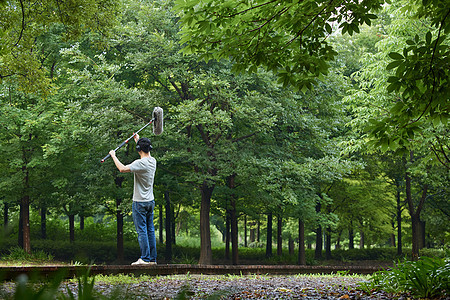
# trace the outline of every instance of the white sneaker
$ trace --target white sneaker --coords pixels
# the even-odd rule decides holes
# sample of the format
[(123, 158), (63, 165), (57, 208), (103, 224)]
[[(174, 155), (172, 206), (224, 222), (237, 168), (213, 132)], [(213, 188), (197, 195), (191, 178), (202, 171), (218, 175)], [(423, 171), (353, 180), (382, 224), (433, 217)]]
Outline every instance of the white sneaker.
[(140, 258), (135, 262), (131, 263), (131, 265), (148, 265), (152, 263), (150, 262), (148, 262), (144, 261)]

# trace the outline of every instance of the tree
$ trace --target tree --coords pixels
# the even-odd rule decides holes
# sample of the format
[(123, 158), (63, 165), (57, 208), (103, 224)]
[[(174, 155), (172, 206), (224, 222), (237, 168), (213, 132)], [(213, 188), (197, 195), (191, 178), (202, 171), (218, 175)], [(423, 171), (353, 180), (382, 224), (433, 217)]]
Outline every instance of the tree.
[[(173, 22), (176, 17), (167, 10), (158, 10), (158, 18), (149, 18), (162, 3), (154, 3), (150, 6), (136, 5), (150, 14), (138, 16), (138, 24), (147, 30), (131, 30), (122, 33), (124, 40), (142, 40), (146, 43), (124, 43), (117, 46), (118, 50), (128, 48), (131, 53), (127, 57), (128, 63), (133, 66), (138, 77), (131, 77), (129, 83), (151, 90), (158, 90), (165, 100), (161, 105), (170, 109), (171, 117), (163, 139), (164, 154), (161, 158), (164, 163), (163, 168), (179, 176), (179, 181), (183, 181), (195, 188), (200, 196), (200, 220), (201, 249), (200, 263), (211, 264), (210, 225), (210, 212), (213, 193), (217, 186), (222, 184), (228, 176), (241, 176), (240, 170), (244, 169), (248, 158), (259, 149), (255, 140), (272, 126), (277, 105), (277, 97), (285, 97), (279, 86), (273, 83), (269, 73), (261, 77), (253, 75), (244, 77), (235, 75), (230, 72), (231, 65), (226, 61), (212, 61), (208, 63), (199, 63), (196, 55), (184, 56), (179, 54), (178, 31)], [(130, 13), (130, 28), (137, 20), (132, 18)]]
[[(372, 13), (382, 7), (385, 1), (302, 1), (295, 4), (290, 1), (211, 1), (207, 3), (179, 0), (176, 5), (181, 18), (183, 39), (185, 53), (198, 53), (207, 60), (214, 58), (231, 58), (236, 64), (236, 69), (254, 71), (260, 66), (276, 72), (284, 84), (291, 84), (298, 88), (306, 87), (311, 88), (314, 81), (328, 70), (327, 62), (335, 58), (336, 53), (326, 39), (334, 31), (351, 34), (360, 32), (360, 25), (370, 25), (377, 16)], [(407, 145), (414, 136), (423, 135), (435, 159), (448, 167), (449, 161), (447, 129), (450, 115), (448, 109), (450, 51), (448, 45), (448, 39), (450, 11), (447, 0), (425, 1), (416, 0), (386, 5), (387, 9), (396, 8), (399, 21), (415, 22), (423, 29), (422, 20), (431, 27), (406, 39), (400, 39), (401, 43), (398, 49), (390, 49), (389, 55), (392, 61), (386, 67), (396, 72), (387, 78), (390, 85), (381, 87), (389, 93), (403, 94), (400, 100), (387, 110), (389, 114), (371, 125), (370, 130), (374, 145), (386, 149), (394, 150), (403, 145)], [(405, 24), (396, 28), (415, 28)], [(405, 13), (409, 14), (408, 18), (401, 18)], [(335, 28), (329, 24), (336, 24)]]
[(30, 203), (42, 195), (51, 193), (52, 189), (44, 174), (49, 165), (44, 156), (42, 146), (57, 126), (57, 119), (62, 112), (61, 108), (54, 99), (43, 101), (34, 94), (25, 94), (18, 90), (17, 82), (10, 77), (0, 87), (2, 91), (0, 99), (1, 106), (0, 115), (2, 146), (2, 154), (1, 163), (5, 168), (4, 176), (2, 183), (2, 193), (14, 199), (20, 206), (19, 242), (26, 252), (31, 252), (29, 215)]
[(350, 0), (340, 1), (315, 1), (311, 0), (298, 2), (286, 0), (254, 1), (220, 0), (204, 2), (178, 0), (176, 4), (176, 9), (179, 13), (182, 26), (182, 43), (185, 43), (184, 53), (199, 53), (205, 60), (214, 59), (230, 58), (234, 63), (234, 69), (256, 72), (260, 65), (277, 74), (281, 83), (290, 84), (299, 89), (304, 87), (311, 88), (317, 78), (327, 73), (330, 61), (334, 59), (336, 53), (326, 39), (334, 32), (340, 30), (344, 33), (359, 32), (359, 26), (364, 23), (371, 24), (371, 20), (377, 17), (370, 12), (380, 8), (384, 1), (374, 0), (366, 0), (362, 2)]
[[(410, 4), (406, 2), (397, 3), (388, 8), (391, 13), (397, 16), (387, 28), (386, 42), (382, 44), (382, 50), (381, 55), (385, 56), (388, 63), (385, 69), (392, 70), (387, 77), (388, 86), (382, 85), (392, 98), (390, 105), (384, 105), (385, 112), (383, 116), (372, 122), (368, 129), (373, 144), (384, 149), (395, 150), (403, 146), (408, 146), (415, 143), (419, 140), (428, 145), (430, 152), (429, 157), (450, 169), (450, 158), (448, 130), (450, 115), (449, 107), (450, 103), (448, 95), (450, 91), (450, 51), (448, 34), (450, 30), (450, 9), (447, 1), (424, 1), (417, 5)], [(418, 18), (420, 20), (400, 18), (406, 13)], [(409, 28), (407, 31), (399, 28)], [(393, 40), (398, 45), (394, 47)]]
[(64, 2), (52, 0), (32, 1), (21, 0), (0, 1), (0, 30), (1, 34), (0, 43), (0, 55), (2, 62), (0, 66), (0, 84), (3, 79), (16, 76), (21, 88), (28, 91), (40, 91), (48, 94), (51, 82), (49, 74), (53, 71), (42, 67), (51, 56), (40, 51), (46, 42), (44, 35), (55, 26), (60, 26), (59, 29), (64, 33), (65, 39), (74, 39), (80, 37), (82, 33), (91, 30), (103, 36), (107, 35), (110, 29), (115, 22), (119, 4), (116, 0), (101, 1), (93, 0), (78, 0), (74, 2)]
[[(360, 142), (368, 143), (363, 147), (358, 141), (353, 145), (353, 149), (359, 151), (363, 148), (372, 154), (379, 150), (384, 151), (393, 150), (395, 156), (413, 158), (400, 169), (404, 169), (405, 194), (412, 223), (413, 249), (413, 257), (417, 257), (420, 246), (420, 216), (426, 199), (429, 182), (422, 177), (429, 173), (435, 163), (440, 163), (446, 167), (446, 160), (441, 158), (446, 156), (445, 149), (448, 137), (448, 123), (447, 112), (443, 108), (448, 102), (446, 78), (448, 70), (440, 71), (440, 66), (446, 64), (446, 54), (441, 49), (446, 42), (444, 35), (440, 35), (440, 29), (435, 32), (439, 37), (432, 42), (432, 34), (429, 30), (429, 25), (435, 25), (433, 17), (429, 20), (418, 21), (411, 18), (403, 18), (405, 9), (412, 14), (417, 14), (413, 6), (404, 7), (397, 4), (386, 7), (386, 11), (394, 17), (383, 25), (381, 34), (384, 38), (377, 43), (378, 52), (364, 56), (362, 60), (363, 68), (353, 76), (359, 85), (357, 89), (351, 90), (347, 98), (355, 116), (351, 125), (361, 133)], [(412, 108), (416, 100), (420, 101), (419, 110)], [(423, 61), (418, 57), (422, 51), (428, 61)], [(420, 3), (417, 9), (419, 17), (423, 8)], [(444, 19), (438, 22), (444, 32)], [(422, 195), (418, 201), (414, 198), (418, 194)], [(424, 34), (426, 41), (419, 41)], [(421, 60), (420, 67), (414, 63)], [(435, 5), (425, 1), (424, 4)], [(404, 82), (415, 82), (410, 85)], [(444, 151), (435, 152), (439, 148)], [(438, 60), (440, 65), (434, 65)], [(432, 74), (437, 71), (440, 75)], [(394, 74), (391, 69), (396, 69)], [(386, 88), (386, 82), (390, 83)]]

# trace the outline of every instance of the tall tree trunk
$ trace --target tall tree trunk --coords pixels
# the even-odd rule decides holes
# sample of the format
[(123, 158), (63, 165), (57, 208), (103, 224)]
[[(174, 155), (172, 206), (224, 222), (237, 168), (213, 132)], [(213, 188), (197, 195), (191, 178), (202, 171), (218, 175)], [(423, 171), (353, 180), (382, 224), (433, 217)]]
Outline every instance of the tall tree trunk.
[(171, 215), (170, 213), (171, 219), (171, 226), (172, 226), (171, 231), (172, 239), (171, 237), (172, 245), (176, 245), (176, 225), (175, 210), (175, 206), (173, 205), (171, 205)]
[(351, 220), (348, 231), (349, 235), (349, 249), (354, 249), (354, 234), (353, 227), (353, 223)]
[[(124, 223), (123, 222), (123, 216), (122, 211), (120, 208), (120, 206), (122, 202), (122, 198), (116, 196), (116, 231), (116, 239), (117, 257), (117, 261), (121, 264), (124, 260), (124, 248), (123, 227)], [(123, 181), (125, 180), (124, 177), (118, 176), (115, 177), (115, 182), (116, 186), (120, 189), (122, 188)], [(84, 222), (84, 217), (83, 219), (83, 224)], [(81, 226), (81, 221), (80, 223), (80, 228)], [(83, 226), (84, 228), (84, 223)]]
[[(29, 215), (30, 197), (28, 194), (29, 190), (29, 172), (26, 165), (21, 169), (24, 173), (24, 188), (23, 195), (21, 199), (21, 208), (22, 230), (22, 239), (23, 237), (22, 246), (26, 253), (31, 253), (30, 229)], [(24, 161), (26, 161), (25, 154), (24, 155)]]
[(343, 229), (341, 229), (338, 231), (337, 238), (335, 248), (336, 249), (340, 249), (341, 247), (341, 238)]
[(159, 243), (162, 244), (163, 242), (163, 222), (163, 206), (161, 203), (159, 206)]
[(273, 217), (272, 212), (269, 212), (267, 215), (267, 230), (266, 249), (266, 257), (268, 258), (272, 256), (272, 227)]
[(6, 202), (4, 202), (4, 207), (3, 212), (4, 210), (4, 216), (3, 214), (4, 219), (3, 224), (5, 228), (8, 226), (9, 220), (9, 204)]
[(304, 226), (304, 222), (299, 218), (298, 226), (299, 236), (299, 244), (298, 263), (300, 265), (306, 265), (306, 261), (305, 242), (305, 237)]
[[(411, 177), (409, 171), (406, 171), (405, 181), (406, 201), (408, 206), (408, 210), (411, 217), (412, 225), (412, 260), (418, 260), (421, 241), (420, 215), (426, 198), (428, 188), (428, 184), (424, 185), (421, 198), (418, 205), (415, 210), (412, 197), (411, 184)], [(413, 153), (411, 150), (410, 155), (410, 160), (413, 161)]]
[(40, 212), (41, 222), (41, 237), (42, 239), (46, 239), (47, 238), (46, 223), (47, 210), (45, 205), (44, 204), (41, 208)]
[(212, 194), (215, 186), (213, 183), (212, 185), (205, 181), (201, 187), (201, 197), (200, 220), (200, 252), (199, 265), (211, 265), (212, 263), (211, 235), (210, 234), (210, 214), (211, 200)]
[(75, 240), (75, 215), (73, 214), (71, 214), (67, 217), (69, 217), (69, 238), (70, 242), (74, 242)]
[(247, 242), (248, 238), (247, 237), (247, 215), (244, 214), (244, 247), (248, 248), (247, 247), (248, 245)]
[(257, 224), (257, 241), (259, 244), (260, 240), (260, 235), (261, 231), (260, 233), (261, 226), (261, 222), (259, 218), (258, 217)]
[(164, 195), (165, 201), (166, 223), (165, 221), (166, 240), (166, 244), (165, 259), (168, 264), (172, 261), (172, 233), (171, 235), (172, 228), (171, 224), (172, 220), (171, 213), (171, 209), (170, 196), (169, 191), (165, 191)]
[(22, 197), (21, 201), (20, 214), (21, 214), (20, 221), (21, 225), (20, 223), (22, 229), (19, 235), (19, 239), (21, 236), (21, 245), (23, 249), (26, 253), (31, 253), (30, 233), (29, 214), (29, 196), (25, 195), (27, 196)]
[(413, 260), (418, 260), (419, 256), (420, 244), (420, 220), (417, 215), (414, 214), (411, 218), (412, 224), (412, 256)]
[(397, 253), (400, 257), (403, 254), (402, 249), (402, 215), (401, 217), (402, 211), (402, 207), (400, 189), (400, 183), (398, 183), (397, 186), (397, 211), (396, 209), (397, 217)]
[(332, 228), (328, 227), (326, 229), (326, 247), (325, 251), (326, 259), (329, 260), (332, 258), (331, 255), (331, 229)]
[(117, 231), (116, 235), (117, 235), (116, 239), (117, 243), (117, 261), (121, 264), (124, 260), (124, 246), (123, 227), (124, 224), (123, 219), (123, 215), (121, 209), (120, 211), (120, 206), (122, 202), (122, 198), (116, 198), (116, 215)]
[(231, 239), (230, 232), (230, 227), (231, 213), (230, 209), (227, 209), (226, 212), (226, 219), (225, 238), (225, 259), (228, 260), (230, 259), (230, 237)]
[(28, 195), (25, 195), (21, 200), (22, 204), (22, 208), (23, 236), (23, 248), (26, 253), (31, 253), (30, 231), (29, 212), (29, 207), (30, 199)]
[(81, 215), (79, 216), (80, 220), (80, 230), (84, 230), (85, 228), (85, 216), (83, 215)]
[(294, 253), (294, 240), (291, 235), (289, 235), (288, 244), (288, 251), (289, 255), (293, 255)]
[(396, 247), (396, 240), (395, 235), (393, 232), (390, 236), (390, 246), (394, 248)]
[(232, 259), (232, 263), (233, 265), (237, 265), (239, 260), (238, 249), (238, 221), (236, 208), (235, 199), (231, 200), (231, 208), (232, 206), (230, 213), (231, 213), (230, 218), (231, 216), (231, 239)]
[[(22, 234), (22, 247), (26, 253), (31, 253), (30, 228), (29, 214), (30, 214), (29, 208), (30, 204), (30, 197), (29, 193), (30, 189), (29, 180), (29, 170), (27, 167), (29, 159), (28, 155), (30, 155), (30, 149), (26, 149), (25, 147), (22, 147), (22, 155), (23, 163), (22, 168), (23, 176), (23, 191), (20, 203), (21, 204)], [(30, 133), (28, 141), (31, 141), (32, 137)]]
[(251, 243), (254, 243), (256, 239), (256, 230), (254, 226), (255, 226), (255, 222), (253, 222), (255, 221), (251, 222), (250, 227), (251, 225), (249, 237)]
[(315, 259), (322, 259), (323, 241), (323, 236), (322, 227), (319, 225), (316, 229), (316, 238), (315, 255)]
[(426, 222), (422, 220), (420, 222), (420, 246), (419, 244), (420, 249), (421, 249), (425, 248), (426, 244)]
[(282, 254), (282, 217), (279, 215), (278, 214), (277, 221), (277, 256), (281, 256)]
[(18, 239), (18, 246), (23, 249), (24, 242), (23, 233), (23, 212), (22, 203), (20, 203), (19, 208), (19, 222)]
[(239, 262), (238, 246), (239, 248), (238, 239), (238, 214), (236, 206), (236, 197), (234, 193), (234, 189), (236, 188), (235, 184), (235, 180), (236, 174), (228, 176), (227, 183), (228, 187), (232, 192), (230, 196), (230, 203), (231, 209), (230, 207), (231, 237), (231, 241), (232, 263), (233, 265), (237, 265)]
[[(316, 229), (316, 240), (315, 255), (315, 259), (321, 259), (322, 257), (323, 239), (322, 225), (321, 227), (320, 223)], [(321, 210), (321, 203), (318, 203), (316, 206), (316, 213), (319, 214)]]
[(364, 249), (365, 247), (365, 235), (363, 230), (360, 230), (360, 238), (359, 247), (360, 249)]

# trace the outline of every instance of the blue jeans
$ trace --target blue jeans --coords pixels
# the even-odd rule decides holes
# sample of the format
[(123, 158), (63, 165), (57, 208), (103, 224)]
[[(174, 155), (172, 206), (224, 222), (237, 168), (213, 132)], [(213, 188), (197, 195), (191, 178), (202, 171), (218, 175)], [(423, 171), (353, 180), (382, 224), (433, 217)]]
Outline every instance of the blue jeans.
[(143, 202), (139, 202), (133, 201), (132, 206), (132, 214), (135, 227), (138, 234), (138, 240), (141, 252), (141, 259), (147, 262), (151, 261), (156, 262), (157, 253), (156, 248), (156, 244), (155, 231), (153, 221), (155, 201)]

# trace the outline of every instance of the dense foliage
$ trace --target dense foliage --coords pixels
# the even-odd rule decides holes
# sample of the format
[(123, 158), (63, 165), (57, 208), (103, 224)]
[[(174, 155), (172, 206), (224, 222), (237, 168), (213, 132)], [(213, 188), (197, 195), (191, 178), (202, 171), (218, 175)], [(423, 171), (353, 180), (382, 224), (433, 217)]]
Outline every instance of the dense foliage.
[(416, 297), (429, 299), (449, 296), (450, 282), (450, 262), (446, 259), (423, 257), (418, 261), (412, 261), (400, 262), (396, 267), (391, 270), (382, 271), (374, 274), (369, 285), (371, 288), (383, 290), (395, 294), (404, 294), (409, 293)]
[[(109, 160), (101, 164), (100, 159), (149, 120), (154, 106), (161, 106), (165, 111), (164, 134), (154, 137), (149, 129), (141, 133), (152, 140), (158, 165), (155, 184), (157, 207), (155, 218), (160, 243), (165, 243), (164, 258), (171, 261), (171, 245), (186, 236), (200, 237), (199, 263), (212, 264), (214, 237), (225, 249), (224, 258), (239, 263), (238, 247), (265, 247), (265, 256), (272, 257), (272, 241), (276, 244), (278, 257), (288, 248), (299, 247), (298, 263), (306, 263), (305, 248), (316, 248), (314, 259), (332, 258), (332, 247), (349, 249), (394, 246), (402, 256), (402, 245), (412, 247), (414, 259), (423, 247), (446, 247), (449, 238), (448, 99), (448, 14), (441, 1), (402, 2), (388, 5), (378, 1), (266, 1), (155, 1), (124, 0), (120, 2), (80, 1), (78, 7), (57, 7), (59, 1), (43, 3), (50, 15), (31, 10), (29, 2), (0, 1), (2, 20), (14, 20), (9, 23), (1, 22), (0, 69), (0, 199), (3, 205), (4, 225), (11, 224), (9, 233), (29, 253), (34, 241), (51, 239), (53, 234), (67, 235), (67, 247), (81, 239), (88, 243), (92, 223), (106, 223), (116, 228), (116, 254), (119, 261), (130, 260), (124, 253), (133, 231), (129, 216), (133, 179), (129, 174), (120, 174)], [(138, 157), (130, 144), (117, 154), (126, 165)], [(68, 226), (65, 232), (56, 231), (62, 221)]]

